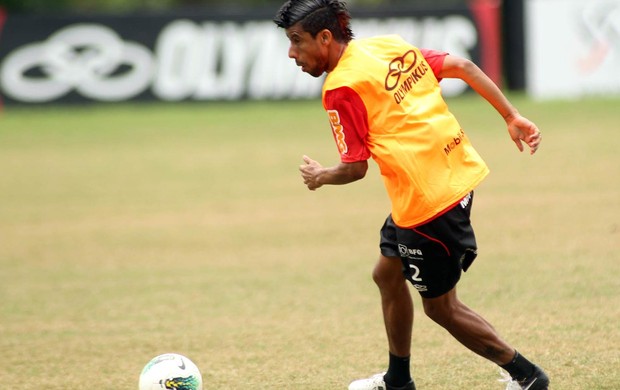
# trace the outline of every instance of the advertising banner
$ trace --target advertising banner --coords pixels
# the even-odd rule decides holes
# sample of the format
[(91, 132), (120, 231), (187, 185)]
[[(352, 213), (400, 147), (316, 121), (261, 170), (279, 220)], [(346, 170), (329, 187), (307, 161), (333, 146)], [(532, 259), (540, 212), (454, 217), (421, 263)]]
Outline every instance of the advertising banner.
[[(0, 94), (3, 104), (37, 104), (63, 102), (115, 102), (133, 100), (196, 101), (251, 99), (298, 99), (319, 97), (322, 81), (301, 72), (287, 55), (288, 41), (284, 33), (271, 20), (273, 12), (249, 12), (245, 15), (217, 14), (206, 10), (185, 14), (163, 14), (139, 16), (53, 16), (3, 15), (0, 19)], [(497, 66), (491, 47), (485, 56), (481, 55), (481, 29), (498, 28), (492, 23), (481, 23), (475, 15), (482, 15), (485, 21), (494, 13), (483, 10), (472, 13), (468, 7), (446, 10), (408, 10), (353, 11), (353, 29), (357, 37), (381, 34), (400, 34), (416, 46), (434, 48), (470, 58), (477, 62), (483, 57), (489, 66)], [(465, 84), (448, 82), (443, 85), (445, 95), (457, 95), (465, 89)]]
[(527, 0), (526, 5), (526, 59), (527, 91), (531, 96), (542, 99), (557, 98), (577, 98), (590, 95), (620, 95), (620, 0)]

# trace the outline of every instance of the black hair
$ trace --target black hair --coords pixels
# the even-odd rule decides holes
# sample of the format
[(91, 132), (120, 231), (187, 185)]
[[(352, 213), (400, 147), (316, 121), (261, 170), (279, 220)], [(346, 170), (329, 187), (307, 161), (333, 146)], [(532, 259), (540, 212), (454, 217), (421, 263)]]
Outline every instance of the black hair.
[(348, 43), (353, 37), (353, 33), (350, 27), (350, 21), (351, 17), (345, 3), (339, 0), (289, 0), (283, 4), (273, 21), (279, 27), (286, 29), (300, 22), (303, 30), (310, 33), (313, 38), (322, 30), (327, 29), (331, 32), (336, 41), (344, 43)]

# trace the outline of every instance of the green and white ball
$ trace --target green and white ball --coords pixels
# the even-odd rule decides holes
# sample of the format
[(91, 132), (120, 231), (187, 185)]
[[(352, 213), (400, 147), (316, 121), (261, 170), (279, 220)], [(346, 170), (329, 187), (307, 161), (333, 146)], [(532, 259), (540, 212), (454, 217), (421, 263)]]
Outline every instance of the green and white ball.
[(143, 369), (140, 375), (139, 382), (139, 390), (202, 390), (202, 376), (197, 366), (188, 358), (180, 354), (168, 353), (157, 356), (149, 361)]

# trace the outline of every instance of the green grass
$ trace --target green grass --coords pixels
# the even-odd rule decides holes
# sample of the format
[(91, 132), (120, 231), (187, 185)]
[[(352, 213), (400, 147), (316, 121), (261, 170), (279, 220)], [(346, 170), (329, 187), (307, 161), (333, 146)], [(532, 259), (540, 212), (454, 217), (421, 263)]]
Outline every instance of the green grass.
[[(377, 291), (369, 276), (377, 256), (378, 230), (390, 208), (374, 164), (364, 181), (310, 192), (303, 186), (297, 170), (303, 153), (331, 165), (338, 158), (325, 115), (318, 101), (225, 104), (139, 105), (6, 109), (0, 118), (0, 346), (3, 355), (0, 382), (21, 389), (136, 389), (139, 372), (152, 357), (168, 351), (188, 355), (202, 370), (206, 389), (344, 389), (350, 380), (386, 369), (387, 353)], [(620, 389), (620, 207), (619, 100), (595, 99), (573, 102), (532, 102), (518, 95), (511, 97), (523, 114), (535, 120), (544, 133), (543, 145), (536, 155), (519, 154), (506, 134), (502, 120), (485, 102), (473, 96), (451, 100), (453, 110), (493, 172), (477, 191), (473, 218), (480, 247), (478, 260), (459, 285), (460, 297), (494, 324), (509, 342), (549, 371), (555, 389)], [(416, 313), (412, 366), (419, 389), (500, 389), (496, 367), (466, 350), (424, 316), (415, 292)]]

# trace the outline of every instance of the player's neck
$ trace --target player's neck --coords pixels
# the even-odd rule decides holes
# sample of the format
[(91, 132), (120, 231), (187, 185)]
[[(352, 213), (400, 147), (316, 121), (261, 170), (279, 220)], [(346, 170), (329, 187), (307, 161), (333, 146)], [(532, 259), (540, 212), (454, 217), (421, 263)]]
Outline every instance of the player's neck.
[(347, 47), (347, 43), (339, 43), (335, 45), (334, 45), (330, 56), (329, 67), (327, 71), (326, 72), (328, 73), (332, 71), (337, 65), (345, 51)]

